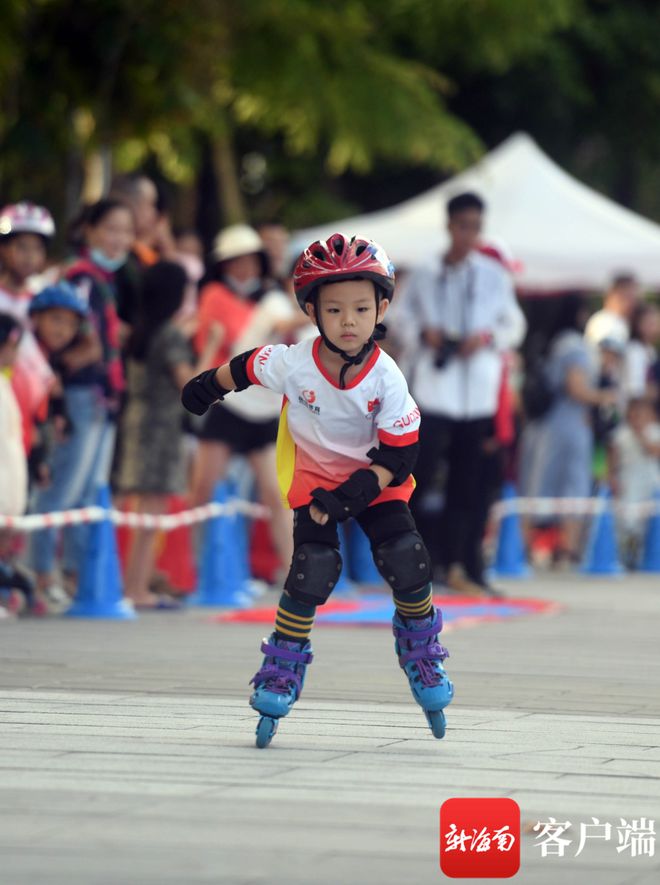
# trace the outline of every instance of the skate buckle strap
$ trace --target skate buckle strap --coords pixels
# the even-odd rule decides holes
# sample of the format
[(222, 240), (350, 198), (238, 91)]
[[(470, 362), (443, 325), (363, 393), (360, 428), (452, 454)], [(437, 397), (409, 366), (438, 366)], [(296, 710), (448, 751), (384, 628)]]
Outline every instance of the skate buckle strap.
[(268, 640), (264, 640), (261, 645), (261, 651), (268, 656), (298, 663), (307, 664), (311, 663), (313, 659), (313, 655), (311, 651), (305, 652), (301, 651), (299, 652), (276, 645), (271, 644)]
[(450, 656), (448, 650), (438, 642), (422, 644), (414, 648), (399, 656), (399, 663), (402, 668), (411, 661), (416, 661), (419, 665), (426, 661), (438, 660), (442, 661)]
[(273, 665), (264, 665), (255, 675), (249, 684), (254, 684), (255, 688), (259, 688), (263, 683), (267, 683), (266, 686), (267, 690), (280, 694), (285, 694), (289, 692), (293, 683), (299, 696), (302, 689), (301, 678), (295, 671)]
[(442, 622), (440, 618), (434, 620), (430, 626), (420, 629), (410, 629), (398, 627), (396, 624), (393, 624), (393, 634), (398, 639), (414, 640), (414, 641), (426, 639), (436, 636), (442, 629)]

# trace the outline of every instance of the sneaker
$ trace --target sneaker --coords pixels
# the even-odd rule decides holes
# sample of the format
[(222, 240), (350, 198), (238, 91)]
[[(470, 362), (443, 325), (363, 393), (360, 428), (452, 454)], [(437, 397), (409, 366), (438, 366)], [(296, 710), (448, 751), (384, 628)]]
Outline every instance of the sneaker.
[(61, 613), (67, 610), (72, 605), (72, 599), (64, 588), (58, 584), (51, 584), (44, 590), (44, 594), (46, 601), (48, 607), (52, 613)]
[(452, 590), (458, 594), (466, 596), (477, 597), (483, 597), (487, 595), (484, 588), (467, 577), (463, 568), (460, 564), (453, 564), (448, 571), (445, 584)]
[(501, 588), (494, 587), (486, 582), (485, 582), (480, 585), (483, 593), (490, 598), (497, 599), (506, 599), (506, 594)]

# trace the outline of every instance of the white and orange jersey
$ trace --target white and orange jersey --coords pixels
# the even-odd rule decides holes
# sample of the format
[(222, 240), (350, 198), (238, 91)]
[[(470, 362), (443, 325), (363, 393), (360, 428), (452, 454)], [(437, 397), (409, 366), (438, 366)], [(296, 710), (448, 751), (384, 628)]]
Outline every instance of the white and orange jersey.
[[(252, 383), (259, 384), (284, 395), (277, 442), (277, 464), (279, 485), (285, 505), (296, 508), (310, 503), (312, 490), (318, 486), (331, 490), (348, 478), (351, 473), (370, 464), (367, 452), (381, 442), (397, 447), (417, 443), (421, 414), (409, 392), (404, 377), (393, 360), (376, 345), (357, 375), (342, 390), (322, 364), (319, 353), (322, 338), (318, 337), (290, 346), (281, 344), (264, 346), (254, 351), (247, 362), (247, 373)], [(385, 488), (373, 504), (391, 500), (408, 501), (414, 487), (412, 475), (400, 486)]]

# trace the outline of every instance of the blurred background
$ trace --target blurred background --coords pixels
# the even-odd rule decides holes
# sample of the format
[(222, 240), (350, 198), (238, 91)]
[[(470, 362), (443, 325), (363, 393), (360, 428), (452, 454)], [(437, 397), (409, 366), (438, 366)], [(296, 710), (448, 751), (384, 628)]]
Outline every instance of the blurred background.
[[(522, 509), (519, 560), (573, 569), (588, 552), (588, 516), (599, 512), (596, 496), (614, 496), (622, 508), (607, 568), (660, 566), (660, 384), (658, 291), (660, 284), (660, 11), (655, 0), (463, 0), (338, 0), (330, 4), (307, 0), (6, 0), (0, 5), (0, 317), (0, 421), (8, 428), (0, 454), (0, 515), (48, 514), (93, 504), (100, 486), (110, 485), (115, 507), (159, 515), (206, 503), (231, 479), (233, 492), (267, 505), (274, 516), (250, 526), (250, 575), (277, 589), (291, 555), (290, 525), (274, 479), (279, 401), (241, 393), (197, 423), (182, 413), (179, 390), (195, 374), (263, 343), (294, 343), (316, 332), (297, 307), (292, 288), (292, 263), (305, 245), (339, 228), (380, 241), (397, 266), (397, 291), (387, 344), (420, 401), (419, 355), (424, 356), (436, 401), (421, 403), (425, 427), (446, 416), (450, 379), (464, 344), (498, 351), (487, 372), (491, 392), (475, 382), (475, 396), (489, 400), (478, 413), (451, 414), (452, 423), (483, 419), (488, 438), (478, 445), (481, 497), (470, 509), (478, 564), (453, 582), (458, 593), (492, 594), (483, 566), (495, 556), (497, 528), (488, 510), (502, 495), (592, 501), (580, 509)], [(19, 588), (35, 613), (64, 610), (75, 596), (89, 549), (85, 531), (58, 533), (42, 520), (29, 539), (0, 526), (0, 603)], [(206, 545), (198, 530), (165, 538), (144, 527), (118, 533), (128, 597), (146, 608), (193, 591)], [(461, 330), (440, 328), (455, 350), (429, 343), (422, 305), (441, 311), (445, 278), (438, 269), (487, 260), (484, 311)], [(448, 476), (476, 475), (473, 464), (452, 465), (445, 429), (426, 441), (428, 477), (411, 502), (444, 581), (442, 539)], [(446, 216), (450, 199), (467, 192), (453, 229)], [(423, 264), (434, 266), (438, 278), (418, 276)]]
[(0, 10), (0, 193), (5, 203), (25, 198), (50, 206), (59, 224), (72, 217), (80, 201), (99, 198), (114, 174), (141, 169), (155, 179), (175, 225), (198, 228), (207, 244), (224, 223), (278, 219), (295, 229), (391, 205), (418, 193), (470, 164), (515, 131), (526, 131), (566, 170), (625, 206), (660, 220), (660, 74), (657, 51), (660, 40), (660, 17), (654, 0), (557, 0), (549, 5), (522, 0), (391, 0), (341, 0), (327, 5), (308, 0), (197, 0), (184, 4), (171, 0), (7, 0)]

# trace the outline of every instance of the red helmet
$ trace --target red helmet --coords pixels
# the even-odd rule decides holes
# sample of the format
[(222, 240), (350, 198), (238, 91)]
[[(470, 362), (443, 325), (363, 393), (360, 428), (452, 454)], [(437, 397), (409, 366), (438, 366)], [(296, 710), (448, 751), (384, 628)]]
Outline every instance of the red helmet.
[(370, 279), (382, 290), (385, 297), (391, 299), (394, 290), (395, 280), (394, 266), (381, 246), (370, 240), (354, 236), (349, 239), (341, 233), (336, 233), (324, 240), (316, 241), (306, 248), (297, 260), (293, 275), (294, 288), (297, 300), (303, 310), (313, 291), (322, 284), (350, 279)]

